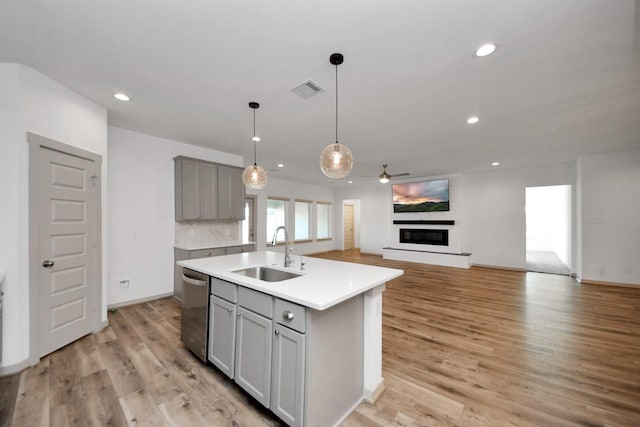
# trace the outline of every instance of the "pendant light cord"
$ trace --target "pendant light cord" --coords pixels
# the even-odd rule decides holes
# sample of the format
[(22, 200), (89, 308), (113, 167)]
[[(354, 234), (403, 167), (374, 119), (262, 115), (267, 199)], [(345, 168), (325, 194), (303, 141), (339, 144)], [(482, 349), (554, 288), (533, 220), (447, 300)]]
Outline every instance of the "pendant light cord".
[(335, 65), (336, 81), (336, 144), (338, 144), (338, 64)]
[(257, 110), (253, 109), (253, 139), (252, 137), (254, 148), (254, 166), (258, 165), (257, 164), (256, 144), (255, 138), (256, 136), (256, 127), (255, 123), (256, 111)]

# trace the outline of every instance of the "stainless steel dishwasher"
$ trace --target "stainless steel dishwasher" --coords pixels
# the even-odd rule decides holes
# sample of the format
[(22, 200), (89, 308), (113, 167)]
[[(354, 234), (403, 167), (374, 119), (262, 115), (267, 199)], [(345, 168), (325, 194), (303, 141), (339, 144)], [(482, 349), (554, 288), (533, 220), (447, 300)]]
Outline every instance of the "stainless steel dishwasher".
[(183, 268), (182, 278), (183, 288), (182, 316), (181, 327), (181, 340), (185, 346), (204, 362), (206, 363), (206, 353), (208, 321), (207, 305), (209, 291), (208, 287), (209, 277), (205, 274), (185, 268)]

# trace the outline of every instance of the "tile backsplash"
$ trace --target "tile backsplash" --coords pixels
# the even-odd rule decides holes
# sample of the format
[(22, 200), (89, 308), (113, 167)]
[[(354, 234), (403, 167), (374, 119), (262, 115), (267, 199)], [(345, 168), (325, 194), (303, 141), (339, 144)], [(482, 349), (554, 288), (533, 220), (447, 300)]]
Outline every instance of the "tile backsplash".
[(175, 222), (175, 245), (182, 245), (205, 244), (219, 244), (231, 242), (237, 242), (242, 239), (241, 226), (241, 221), (220, 221), (212, 220), (210, 221), (185, 221)]

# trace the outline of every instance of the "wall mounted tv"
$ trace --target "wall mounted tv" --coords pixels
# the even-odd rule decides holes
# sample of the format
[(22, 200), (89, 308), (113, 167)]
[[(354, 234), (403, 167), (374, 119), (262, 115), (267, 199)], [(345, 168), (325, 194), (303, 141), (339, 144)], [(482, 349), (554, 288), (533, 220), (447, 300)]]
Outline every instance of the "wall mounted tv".
[(449, 211), (449, 179), (434, 180), (396, 184), (392, 184), (393, 205), (394, 213), (433, 212), (438, 212)]

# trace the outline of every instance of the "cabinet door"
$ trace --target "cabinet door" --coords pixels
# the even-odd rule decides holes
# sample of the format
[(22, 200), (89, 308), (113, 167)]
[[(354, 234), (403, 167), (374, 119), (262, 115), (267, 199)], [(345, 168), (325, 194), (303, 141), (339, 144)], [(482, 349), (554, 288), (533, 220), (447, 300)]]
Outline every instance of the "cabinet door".
[(273, 351), (271, 397), (271, 410), (291, 427), (302, 426), (305, 376), (304, 368), (305, 360), (305, 335), (273, 322)]
[(272, 324), (271, 320), (238, 306), (237, 310), (236, 339), (236, 352), (235, 381), (240, 386), (264, 406), (269, 407), (270, 399), (271, 363), (272, 341), (271, 336)]
[(210, 296), (209, 333), (208, 357), (211, 362), (230, 378), (234, 378), (235, 348), (236, 324), (236, 305), (215, 296)]
[(218, 219), (223, 219), (244, 220), (244, 215), (245, 186), (242, 181), (242, 169), (223, 166), (218, 166)]
[(218, 219), (218, 165), (206, 163), (202, 163), (200, 163), (200, 178), (201, 184), (200, 188), (201, 204), (201, 219)]
[(180, 184), (182, 188), (182, 220), (199, 219), (201, 211), (200, 192), (200, 162), (192, 160), (182, 159), (182, 179)]

